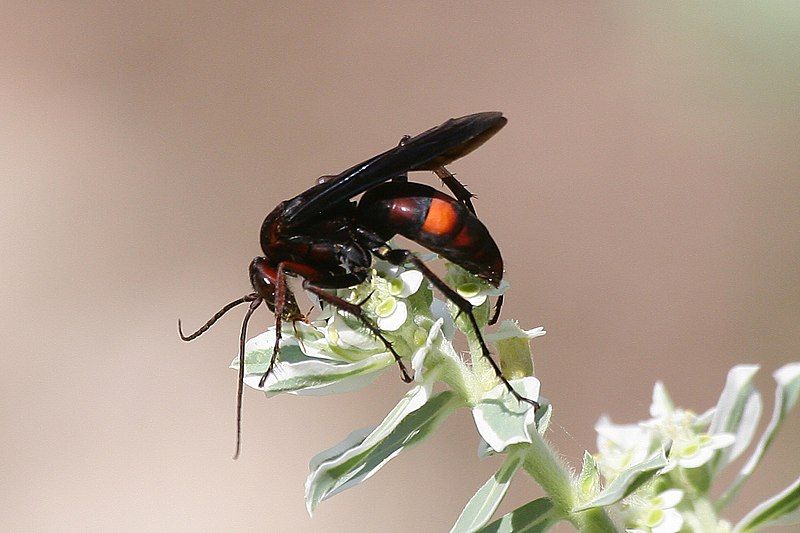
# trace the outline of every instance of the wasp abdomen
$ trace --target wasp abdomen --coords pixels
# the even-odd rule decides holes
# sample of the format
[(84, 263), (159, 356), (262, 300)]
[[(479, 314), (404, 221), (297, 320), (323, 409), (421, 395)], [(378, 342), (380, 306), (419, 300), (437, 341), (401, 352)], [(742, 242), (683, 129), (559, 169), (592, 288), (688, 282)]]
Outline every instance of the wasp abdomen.
[(455, 199), (428, 186), (414, 183), (389, 182), (372, 189), (365, 194), (358, 206), (358, 219), (367, 222), (384, 240), (400, 234), (439, 254), (462, 267), (496, 285), (502, 280), (503, 264), (499, 249), (486, 228), (464, 205)]

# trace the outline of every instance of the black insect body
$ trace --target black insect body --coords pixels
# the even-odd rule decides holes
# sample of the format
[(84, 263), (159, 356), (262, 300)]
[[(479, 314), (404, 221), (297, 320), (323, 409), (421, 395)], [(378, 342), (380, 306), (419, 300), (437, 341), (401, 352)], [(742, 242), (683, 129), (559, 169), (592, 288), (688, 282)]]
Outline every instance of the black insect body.
[[(363, 325), (382, 341), (395, 358), (404, 381), (410, 382), (411, 378), (401, 358), (380, 330), (358, 305), (347, 301), (326, 290), (354, 286), (367, 280), (374, 256), (398, 266), (411, 263), (468, 318), (475, 332), (484, 356), (490, 362), (498, 377), (517, 399), (538, 407), (537, 403), (522, 396), (513, 389), (490, 354), (473, 313), (473, 306), (435, 274), (410, 250), (389, 247), (388, 240), (398, 234), (418, 243), (497, 287), (503, 276), (503, 262), (499, 249), (487, 229), (475, 214), (470, 193), (444, 166), (476, 149), (505, 125), (507, 120), (499, 112), (485, 112), (450, 120), (414, 137), (404, 137), (398, 146), (333, 176), (322, 176), (316, 185), (295, 197), (280, 204), (264, 219), (259, 240), (265, 256), (254, 258), (249, 269), (253, 292), (225, 306), (194, 334), (180, 337), (188, 341), (200, 335), (231, 308), (243, 303), (249, 303), (240, 334), (236, 457), (240, 448), (242, 389), (244, 374), (244, 347), (248, 322), (254, 310), (263, 302), (274, 312), (276, 320), (276, 343), (270, 365), (261, 380), (262, 387), (278, 356), (282, 321), (305, 320), (287, 283), (286, 276), (302, 277), (302, 287), (323, 301), (358, 318)], [(426, 185), (408, 182), (407, 172), (424, 170), (435, 172), (456, 197), (452, 197)], [(496, 322), (502, 300), (498, 299), (495, 315), (489, 323)], [(360, 201), (352, 200), (363, 192)]]

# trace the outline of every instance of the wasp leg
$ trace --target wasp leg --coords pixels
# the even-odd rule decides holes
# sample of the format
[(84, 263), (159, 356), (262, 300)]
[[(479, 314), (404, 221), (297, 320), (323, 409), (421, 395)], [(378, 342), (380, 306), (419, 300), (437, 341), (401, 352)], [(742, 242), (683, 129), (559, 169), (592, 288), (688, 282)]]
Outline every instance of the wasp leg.
[(494, 308), (494, 312), (492, 316), (489, 320), (488, 323), (489, 326), (496, 324), (499, 319), (504, 299), (504, 295), (500, 295), (497, 299)]
[(524, 397), (515, 390), (503, 374), (501, 369), (492, 357), (483, 337), (473, 311), (473, 305), (451, 288), (431, 270), (412, 251), (401, 249), (392, 249), (385, 245), (372, 250), (375, 255), (395, 265), (401, 266), (406, 263), (410, 262), (441, 292), (458, 307), (460, 313), (466, 314), (472, 326), (481, 349), (482, 354), (489, 362), (494, 370), (497, 377), (506, 387), (511, 394), (520, 402), (528, 403), (538, 410), (539, 406), (538, 402)]
[(286, 304), (287, 288), (284, 263), (279, 263), (277, 268), (276, 281), (274, 310), (275, 320), (275, 342), (269, 366), (262, 376), (259, 382), (259, 387), (263, 387), (269, 374), (271, 373), (277, 360), (280, 350), (280, 343), (282, 335), (282, 321)]
[[(475, 195), (469, 192), (463, 184), (456, 179), (456, 177), (443, 166), (432, 170), (448, 188), (460, 202), (464, 204), (473, 214), (477, 214), (471, 200)], [(397, 145), (400, 147), (405, 145), (407, 141), (412, 138), (408, 135), (404, 135)], [(393, 181), (408, 181), (407, 173), (391, 179)]]
[[(456, 177), (443, 166), (433, 170), (433, 171), (461, 203), (465, 205), (473, 214), (477, 214), (471, 200), (475, 195), (468, 191), (464, 185), (458, 181)], [(397, 181), (408, 182), (407, 172), (403, 174), (392, 178), (392, 181)], [(399, 147), (403, 146), (412, 138), (408, 135), (404, 135), (398, 143)]]
[(311, 284), (308, 280), (304, 280), (302, 285), (304, 289), (314, 294), (322, 300), (341, 310), (346, 312), (354, 316), (377, 337), (380, 339), (393, 356), (399, 367), (401, 372), (401, 378), (404, 382), (409, 383), (413, 381), (399, 355), (395, 350), (390, 341), (384, 336), (379, 328), (373, 324), (365, 315), (360, 305), (364, 303), (354, 304)]
[(461, 182), (457, 180), (455, 176), (443, 166), (442, 166), (433, 170), (447, 188), (452, 192), (456, 199), (466, 206), (473, 214), (477, 213), (470, 199), (476, 196), (470, 192)]

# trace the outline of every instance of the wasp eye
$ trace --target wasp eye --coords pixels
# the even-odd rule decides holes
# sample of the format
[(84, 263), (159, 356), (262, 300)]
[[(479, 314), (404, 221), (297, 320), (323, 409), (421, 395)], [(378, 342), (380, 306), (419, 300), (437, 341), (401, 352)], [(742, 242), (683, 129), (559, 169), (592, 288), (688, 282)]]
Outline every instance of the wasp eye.
[(272, 280), (275, 278), (275, 270), (269, 264), (265, 257), (256, 257), (251, 263), (249, 269), (249, 273), (251, 284), (255, 292), (262, 298), (263, 298), (269, 307), (274, 310), (275, 292), (275, 285)]

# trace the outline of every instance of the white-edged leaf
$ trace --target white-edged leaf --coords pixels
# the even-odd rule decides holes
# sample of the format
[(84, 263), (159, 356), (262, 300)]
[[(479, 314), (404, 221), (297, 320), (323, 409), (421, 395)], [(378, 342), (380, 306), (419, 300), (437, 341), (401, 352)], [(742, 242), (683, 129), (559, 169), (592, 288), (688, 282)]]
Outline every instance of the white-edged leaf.
[(344, 453), (351, 449), (356, 447), (363, 443), (367, 436), (375, 430), (378, 426), (370, 426), (372, 427), (362, 428), (352, 432), (342, 441), (334, 446), (315, 455), (309, 462), (309, 470), (312, 472), (318, 469), (322, 463), (338, 458)]
[(477, 451), (478, 453), (478, 457), (482, 459), (483, 458), (495, 455), (497, 455), (497, 451), (496, 453), (483, 438), (479, 436), (478, 447)]
[(763, 402), (760, 393), (755, 389), (747, 399), (738, 427), (736, 428), (735, 441), (732, 446), (726, 448), (721, 451), (721, 467), (730, 463), (737, 459), (750, 445), (755, 435), (761, 416), (763, 409)]
[(769, 425), (765, 430), (754, 452), (743, 467), (730, 487), (721, 498), (718, 506), (723, 507), (731, 502), (742, 485), (754, 471), (780, 428), (787, 414), (796, 404), (800, 396), (800, 362), (785, 365), (776, 371), (773, 376), (777, 384), (775, 392), (775, 398), (773, 412)]
[(554, 506), (551, 500), (547, 498), (540, 498), (524, 505), (505, 515), (496, 521), (480, 529), (477, 533), (542, 533), (547, 531), (562, 519), (554, 510)]
[(759, 369), (759, 365), (737, 365), (729, 371), (724, 388), (719, 398), (709, 430), (710, 434), (730, 433), (736, 436), (737, 440), (735, 446), (726, 448), (715, 452), (715, 456), (709, 463), (712, 476), (725, 466), (734, 460), (748, 445), (754, 433), (760, 414), (760, 396), (752, 384), (752, 380)]
[[(502, 452), (511, 444), (531, 442), (530, 426), (534, 425), (536, 414), (533, 407), (527, 403), (519, 401), (507, 392), (505, 384), (500, 384), (487, 393), (482, 400), (472, 407), (473, 419), (482, 438), (497, 452)], [(511, 385), (526, 398), (536, 401), (539, 396), (540, 383), (535, 377), (528, 377), (510, 381)]]
[(474, 494), (465, 507), (451, 530), (451, 533), (459, 533), (472, 532), (486, 524), (494, 513), (506, 494), (510, 485), (511, 480), (522, 464), (522, 457), (516, 454), (510, 454), (497, 472)]
[(322, 499), (326, 499), (369, 478), (387, 462), (407, 447), (413, 446), (428, 437), (449, 414), (464, 403), (451, 391), (446, 391), (430, 397), (431, 384), (425, 384), (413, 388), (375, 429), (369, 432), (364, 431), (351, 434), (346, 441), (317, 455), (310, 463), (311, 471), (306, 482), (306, 504), (310, 515)]
[[(283, 392), (312, 395), (330, 394), (354, 390), (365, 386), (377, 377), (384, 368), (393, 364), (394, 360), (390, 353), (386, 352), (369, 355), (358, 361), (344, 361), (339, 359), (313, 357), (306, 354), (296, 339), (290, 335), (285, 335), (282, 341), (279, 358), (263, 387), (258, 386), (263, 374), (268, 368), (272, 356), (275, 338), (275, 328), (271, 328), (266, 332), (247, 341), (245, 349), (245, 374), (244, 383), (251, 387), (265, 392), (270, 396)], [(229, 367), (238, 370), (239, 362), (236, 357)], [(305, 349), (310, 350), (311, 341), (304, 343)]]
[(660, 450), (644, 461), (631, 466), (626, 469), (595, 497), (589, 501), (576, 507), (573, 511), (578, 512), (598, 507), (604, 507), (615, 503), (628, 496), (639, 487), (654, 477), (668, 462), (664, 451)]
[(800, 476), (788, 487), (778, 494), (760, 504), (750, 512), (733, 528), (735, 533), (753, 531), (770, 526), (795, 524), (800, 523)]
[[(540, 406), (535, 415), (535, 421), (537, 430), (542, 437), (543, 437), (549, 426), (553, 410), (552, 405), (548, 399), (540, 395), (538, 402)], [(498, 454), (479, 434), (478, 451), (478, 457), (482, 458)]]
[[(291, 352), (300, 352), (297, 347), (281, 348), (280, 360), (275, 366), (267, 379), (263, 388), (258, 386), (262, 376), (268, 367), (268, 363), (246, 364), (244, 383), (253, 388), (264, 391), (270, 396), (283, 392), (298, 394), (332, 394), (354, 390), (367, 385), (379, 375), (380, 371), (394, 363), (392, 355), (388, 353), (381, 353), (353, 363), (345, 363), (311, 358), (293, 359), (288, 358)], [(238, 369), (238, 360), (230, 366)]]

